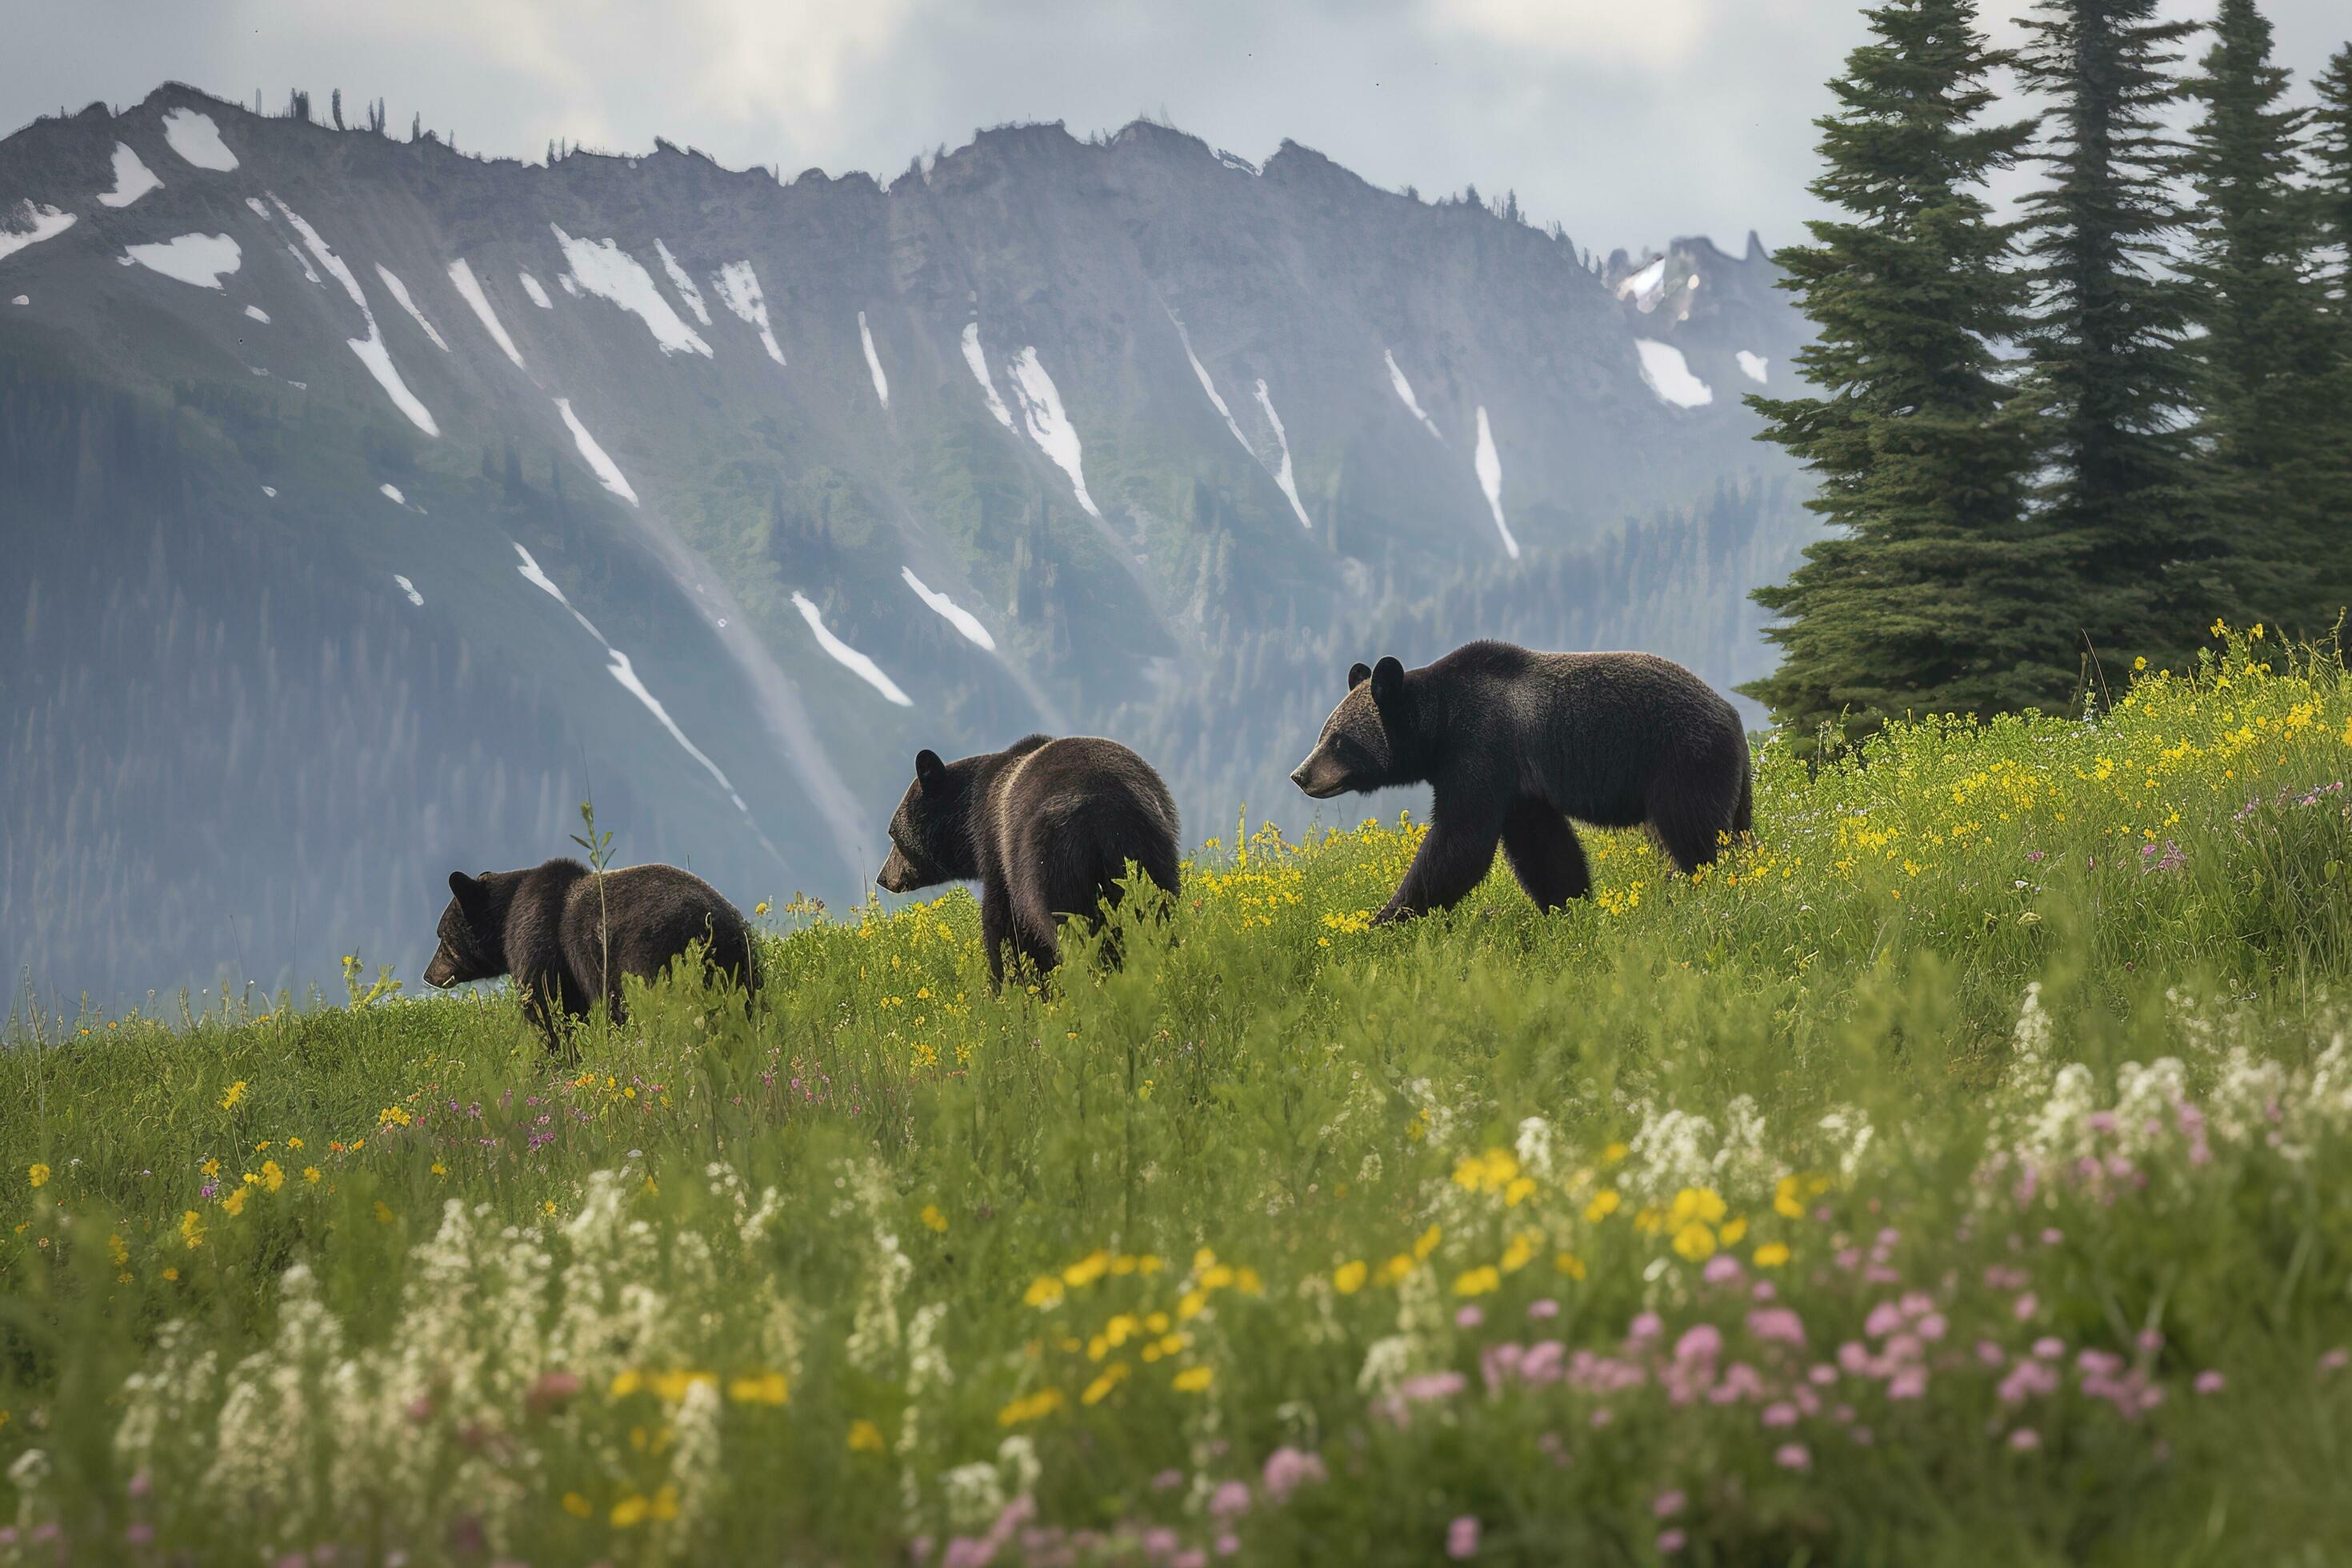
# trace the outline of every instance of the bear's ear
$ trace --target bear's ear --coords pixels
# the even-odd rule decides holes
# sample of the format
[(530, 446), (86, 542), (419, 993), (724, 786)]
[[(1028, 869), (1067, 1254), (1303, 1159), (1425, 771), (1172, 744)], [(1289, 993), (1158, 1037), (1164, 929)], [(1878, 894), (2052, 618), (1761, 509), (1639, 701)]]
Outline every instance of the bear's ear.
[(1350, 668), (1348, 674), (1348, 689), (1351, 691), (1371, 677), (1371, 668), (1361, 661), (1356, 661)]
[(917, 780), (927, 790), (937, 786), (945, 777), (945, 764), (935, 752), (926, 749), (919, 752), (915, 763)]
[(448, 886), (454, 898), (470, 923), (476, 913), (482, 907), (484, 889), (478, 880), (461, 872), (453, 871), (448, 877)]
[(1404, 694), (1404, 670), (1400, 661), (1392, 656), (1383, 656), (1370, 673), (1371, 692), (1375, 705), (1384, 709), (1393, 707)]

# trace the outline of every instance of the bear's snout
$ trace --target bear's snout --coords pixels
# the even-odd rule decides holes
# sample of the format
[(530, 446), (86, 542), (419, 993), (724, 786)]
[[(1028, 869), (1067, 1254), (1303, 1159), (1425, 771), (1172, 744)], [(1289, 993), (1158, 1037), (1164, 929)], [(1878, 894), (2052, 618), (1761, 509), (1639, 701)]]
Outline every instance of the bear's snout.
[(895, 845), (877, 876), (877, 884), (885, 890), (902, 893), (913, 885), (911, 866)]
[(1319, 752), (1310, 755), (1289, 775), (1292, 782), (1309, 798), (1326, 798), (1341, 793), (1346, 785), (1341, 768)]
[(446, 945), (439, 948), (423, 973), (424, 983), (436, 989), (448, 989), (456, 984), (456, 963)]

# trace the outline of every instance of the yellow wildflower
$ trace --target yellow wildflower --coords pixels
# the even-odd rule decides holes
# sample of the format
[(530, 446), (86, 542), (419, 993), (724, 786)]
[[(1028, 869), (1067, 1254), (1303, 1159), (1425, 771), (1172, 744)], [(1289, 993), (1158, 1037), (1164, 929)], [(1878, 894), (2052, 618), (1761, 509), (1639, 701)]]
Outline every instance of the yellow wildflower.
[(1129, 1374), (1129, 1364), (1124, 1362), (1117, 1362), (1108, 1366), (1090, 1383), (1081, 1395), (1082, 1404), (1088, 1406), (1094, 1405), (1108, 1395)]
[(593, 1506), (585, 1496), (576, 1491), (571, 1491), (564, 1494), (562, 1500), (562, 1506), (565, 1511), (576, 1517), (584, 1519), (590, 1517), (593, 1511)]
[(1106, 1251), (1097, 1250), (1062, 1270), (1063, 1281), (1074, 1288), (1084, 1287), (1100, 1279), (1108, 1270), (1109, 1256)]
[(1351, 1260), (1334, 1270), (1333, 1280), (1334, 1288), (1342, 1295), (1351, 1295), (1360, 1289), (1367, 1280), (1369, 1270), (1367, 1266), (1362, 1260)]
[(1581, 1280), (1587, 1277), (1587, 1266), (1578, 1256), (1570, 1252), (1563, 1251), (1556, 1255), (1554, 1262), (1557, 1271), (1573, 1279)]
[(304, 1183), (315, 1185), (322, 1180), (322, 1173), (316, 1166), (306, 1166), (301, 1173)]
[(614, 1528), (628, 1529), (642, 1523), (650, 1512), (650, 1503), (645, 1497), (634, 1494), (615, 1503), (609, 1514), (610, 1522)]
[(1585, 1205), (1584, 1215), (1588, 1222), (1598, 1223), (1616, 1212), (1622, 1205), (1622, 1195), (1615, 1189), (1601, 1189)]
[(31, 1187), (37, 1189), (47, 1184), (50, 1178), (52, 1169), (45, 1163), (36, 1163), (29, 1165), (28, 1177)]
[(1025, 1290), (1024, 1300), (1025, 1304), (1034, 1307), (1049, 1308), (1059, 1303), (1064, 1298), (1065, 1290), (1061, 1280), (1052, 1276), (1039, 1276)]
[(1732, 1219), (1720, 1226), (1718, 1238), (1722, 1245), (1727, 1247), (1737, 1245), (1746, 1235), (1748, 1228), (1748, 1220), (1742, 1216)]
[(261, 1184), (268, 1192), (274, 1194), (282, 1189), (286, 1174), (275, 1161), (265, 1161), (260, 1171)]
[(225, 1110), (232, 1109), (243, 1100), (247, 1088), (247, 1080), (238, 1079), (229, 1085), (219, 1103), (221, 1109)]
[(1433, 1224), (1416, 1240), (1412, 1248), (1415, 1259), (1425, 1259), (1441, 1244), (1442, 1231), (1438, 1225)]
[(205, 1224), (202, 1216), (198, 1211), (192, 1209), (184, 1212), (180, 1226), (180, 1231), (188, 1248), (192, 1250), (201, 1247), (205, 1237)]
[(642, 1374), (632, 1369), (625, 1369), (614, 1376), (609, 1389), (610, 1396), (616, 1399), (626, 1397), (637, 1392), (643, 1385)]
[[(769, 1372), (761, 1373), (738, 1376), (730, 1380), (728, 1388), (729, 1397), (738, 1404), (754, 1404), (781, 1406), (788, 1403), (789, 1391), (787, 1379), (782, 1373)], [(707, 1378), (709, 1374), (696, 1374), (700, 1378)]]
[(1400, 1254), (1392, 1257), (1381, 1265), (1375, 1278), (1374, 1283), (1384, 1286), (1394, 1284), (1412, 1273), (1416, 1261), (1409, 1255)]
[(1058, 1389), (1048, 1388), (1029, 1395), (1014, 1399), (1001, 1409), (998, 1415), (999, 1426), (1012, 1426), (1041, 1419), (1064, 1407), (1067, 1401)]
[(944, 1233), (948, 1228), (948, 1222), (945, 1216), (936, 1205), (927, 1204), (921, 1211), (919, 1217), (922, 1224), (935, 1233)]
[(1676, 1253), (1692, 1262), (1703, 1262), (1714, 1254), (1717, 1246), (1715, 1234), (1706, 1224), (1693, 1220), (1683, 1225), (1675, 1234), (1672, 1244)]
[(1790, 1259), (1790, 1250), (1786, 1244), (1777, 1242), (1771, 1242), (1758, 1247), (1752, 1255), (1754, 1263), (1760, 1268), (1775, 1268), (1784, 1265)]
[(373, 1215), (378, 1223), (387, 1225), (394, 1223), (394, 1216), (393, 1212), (386, 1204), (378, 1199), (373, 1205)]
[(869, 1419), (861, 1418), (853, 1422), (848, 1431), (846, 1444), (851, 1452), (884, 1453), (887, 1446), (882, 1433), (877, 1425)]
[(1530, 1233), (1522, 1233), (1512, 1239), (1507, 1247), (1498, 1265), (1503, 1273), (1516, 1272), (1534, 1258), (1534, 1244), (1536, 1237)]
[(1711, 1188), (1685, 1188), (1677, 1193), (1670, 1211), (1670, 1221), (1679, 1226), (1696, 1219), (1712, 1225), (1722, 1220), (1727, 1211), (1725, 1201)]
[(1466, 1271), (1457, 1277), (1453, 1287), (1454, 1293), (1459, 1296), (1473, 1297), (1488, 1293), (1498, 1288), (1500, 1280), (1499, 1271), (1494, 1266), (1483, 1266)]
[(1171, 1381), (1171, 1384), (1177, 1392), (1194, 1393), (1206, 1391), (1213, 1383), (1213, 1368), (1203, 1365), (1192, 1367), (1178, 1373)]
[(248, 1198), (249, 1191), (246, 1185), (240, 1184), (223, 1199), (220, 1205), (225, 1212), (233, 1216), (240, 1215)]

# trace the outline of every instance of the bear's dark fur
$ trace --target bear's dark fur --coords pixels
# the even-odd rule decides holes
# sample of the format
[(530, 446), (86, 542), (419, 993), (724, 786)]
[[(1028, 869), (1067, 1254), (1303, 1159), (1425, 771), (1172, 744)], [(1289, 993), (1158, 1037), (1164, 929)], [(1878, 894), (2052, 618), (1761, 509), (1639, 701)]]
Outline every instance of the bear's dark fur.
[(1315, 749), (1291, 776), (1313, 798), (1424, 782), (1434, 786), (1430, 828), (1399, 889), (1376, 919), (1381, 924), (1454, 905), (1486, 876), (1498, 844), (1538, 907), (1556, 908), (1590, 892), (1589, 867), (1569, 817), (1610, 828), (1648, 824), (1663, 848), (1686, 874), (1716, 858), (1720, 835), (1748, 832), (1751, 816), (1750, 762), (1743, 725), (1732, 705), (1682, 666), (1642, 653), (1538, 653), (1499, 642), (1479, 640), (1409, 672), (1392, 657), (1350, 668), (1349, 693), (1328, 718)]
[(621, 977), (655, 978), (695, 942), (705, 943), (709, 962), (751, 992), (760, 982), (751, 930), (739, 911), (711, 886), (679, 868), (656, 863), (595, 873), (574, 859), (556, 858), (534, 868), (470, 877), (456, 871), (448, 878), (452, 897), (439, 921), (439, 947), (423, 978), (436, 988), (512, 974), (529, 1016), (555, 1046), (558, 1016), (583, 1017), (601, 994), (615, 1021), (623, 1016)]
[(1003, 751), (947, 763), (927, 749), (916, 758), (916, 775), (889, 825), (892, 850), (876, 880), (885, 890), (905, 892), (954, 879), (981, 881), (982, 937), (993, 980), (1002, 984), (1006, 944), (1043, 973), (1056, 965), (1058, 919), (1076, 915), (1100, 928), (1100, 904), (1118, 902), (1118, 881), (1130, 860), (1171, 898), (1179, 892), (1178, 813), (1160, 775), (1134, 752), (1108, 739), (1032, 735)]

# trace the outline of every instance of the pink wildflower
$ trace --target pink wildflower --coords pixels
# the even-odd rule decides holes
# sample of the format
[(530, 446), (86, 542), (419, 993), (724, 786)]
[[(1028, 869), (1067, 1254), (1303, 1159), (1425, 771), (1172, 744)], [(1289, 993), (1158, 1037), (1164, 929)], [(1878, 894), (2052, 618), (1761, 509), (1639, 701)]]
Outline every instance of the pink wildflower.
[(2012, 1450), (2022, 1452), (2039, 1449), (2042, 1441), (2037, 1431), (2029, 1427), (2021, 1427), (2011, 1432), (2007, 1443)]
[(1795, 1426), (1800, 1418), (1797, 1405), (1786, 1401), (1780, 1401), (1768, 1405), (1761, 1414), (1761, 1425), (1767, 1428), (1780, 1428)]
[(2225, 1374), (2220, 1371), (2209, 1369), (2199, 1373), (2193, 1381), (2194, 1391), (2200, 1395), (2218, 1394), (2226, 1388), (2227, 1381)]
[(1677, 1362), (1711, 1361), (1720, 1352), (1722, 1342), (1721, 1331), (1710, 1323), (1700, 1323), (1685, 1331), (1675, 1344), (1675, 1356)]
[(1479, 1520), (1475, 1515), (1462, 1515), (1453, 1520), (1448, 1528), (1446, 1548), (1448, 1558), (1456, 1561), (1465, 1561), (1475, 1555), (1479, 1548), (1481, 1527)]
[(1318, 1455), (1286, 1445), (1276, 1449), (1265, 1464), (1262, 1479), (1268, 1497), (1275, 1501), (1281, 1501), (1300, 1486), (1310, 1482), (1320, 1483), (1328, 1479), (1328, 1468)]
[(1215, 1551), (1220, 1557), (1231, 1557), (1238, 1553), (1241, 1544), (1238, 1537), (1230, 1531), (1219, 1534), (1214, 1542)]
[(2032, 1291), (2025, 1291), (2017, 1296), (2013, 1304), (2013, 1316), (2020, 1321), (2029, 1321), (2038, 1313), (2038, 1298)]
[(1811, 1468), (1811, 1458), (1809, 1449), (1804, 1444), (1791, 1442), (1781, 1446), (1775, 1451), (1775, 1461), (1782, 1468), (1798, 1472)]
[(1766, 1343), (1783, 1343), (1801, 1348), (1806, 1343), (1801, 1320), (1797, 1312), (1789, 1308), (1774, 1307), (1750, 1310), (1746, 1321), (1752, 1338)]
[(1532, 1320), (1548, 1320), (1558, 1316), (1560, 1310), (1559, 1302), (1553, 1299), (1545, 1298), (1530, 1302), (1527, 1310), (1527, 1315)]
[(1685, 1532), (1677, 1527), (1660, 1531), (1654, 1542), (1655, 1550), (1662, 1555), (1675, 1555), (1682, 1551), (1686, 1542)]
[(2352, 1360), (2352, 1352), (2342, 1347), (2337, 1347), (2322, 1353), (2316, 1363), (2316, 1370), (2322, 1373), (2331, 1373), (2341, 1370)]
[(1653, 1503), (1653, 1512), (1654, 1517), (1661, 1520), (1671, 1519), (1682, 1511), (1687, 1501), (1685, 1493), (1679, 1489), (1670, 1489), (1657, 1495)]
[(1483, 1310), (1473, 1303), (1462, 1307), (1457, 1310), (1454, 1320), (1457, 1327), (1465, 1330), (1476, 1328), (1484, 1322)]

